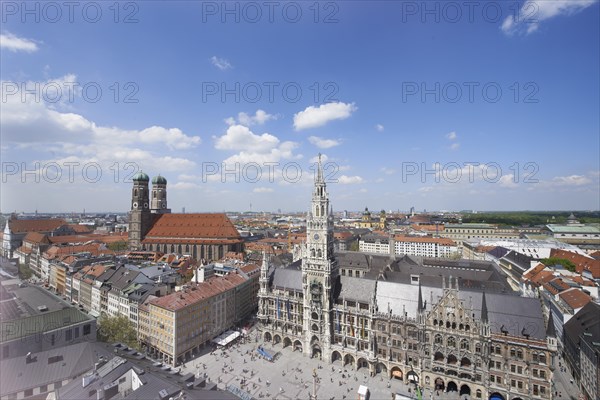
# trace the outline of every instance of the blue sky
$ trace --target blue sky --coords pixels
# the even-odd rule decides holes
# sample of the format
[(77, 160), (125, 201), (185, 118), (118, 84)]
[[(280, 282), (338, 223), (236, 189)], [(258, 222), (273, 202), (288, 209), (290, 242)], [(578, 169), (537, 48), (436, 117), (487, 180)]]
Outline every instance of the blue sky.
[(335, 209), (432, 210), (600, 209), (599, 5), (597, 0), (545, 1), (533, 2), (474, 2), (471, 10), (461, 2), (273, 2), (271, 11), (264, 2), (165, 2), (77, 3), (71, 11), (62, 3), (29, 3), (27, 11), (21, 2), (2, 2), (1, 49), (2, 111), (0, 115), (2, 168), (1, 211), (126, 211), (129, 207), (130, 175), (137, 167), (152, 176), (160, 173), (168, 179), (168, 202), (173, 211), (273, 210), (296, 211), (308, 208), (313, 163), (318, 152), (329, 165), (330, 195)]

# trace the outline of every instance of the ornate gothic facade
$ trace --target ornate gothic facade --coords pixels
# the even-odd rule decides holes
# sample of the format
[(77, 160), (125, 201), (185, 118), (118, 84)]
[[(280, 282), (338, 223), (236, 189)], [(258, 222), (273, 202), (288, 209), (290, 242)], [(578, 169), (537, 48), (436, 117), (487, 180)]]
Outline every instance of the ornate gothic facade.
[[(265, 255), (261, 269), (258, 316), (264, 340), (276, 347), (289, 347), (309, 357), (317, 357), (346, 368), (365, 369), (372, 375), (382, 374), (387, 378), (405, 380), (433, 390), (455, 392), (477, 399), (550, 399), (554, 357), (556, 352), (556, 335), (551, 321), (545, 321), (539, 300), (519, 297), (493, 278), (498, 274), (493, 267), (467, 261), (441, 261), (410, 258), (400, 264), (395, 256), (375, 255), (360, 258), (349, 253), (339, 255), (333, 253), (333, 217), (320, 163), (314, 185), (310, 210), (307, 217), (307, 237), (302, 259), (289, 265), (274, 267)], [(353, 277), (339, 271), (355, 271)]]

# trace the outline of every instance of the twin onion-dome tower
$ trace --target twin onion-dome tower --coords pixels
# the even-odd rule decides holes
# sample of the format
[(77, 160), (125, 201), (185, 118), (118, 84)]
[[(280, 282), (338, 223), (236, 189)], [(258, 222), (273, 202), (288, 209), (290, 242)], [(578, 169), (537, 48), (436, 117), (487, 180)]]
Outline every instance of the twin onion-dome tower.
[(138, 171), (132, 178), (133, 182), (131, 206), (130, 218), (129, 245), (129, 249), (140, 249), (141, 241), (153, 224), (157, 215), (163, 214), (172, 212), (167, 207), (167, 180), (160, 174), (152, 179), (152, 189), (150, 194), (149, 187), (150, 177), (142, 171)]

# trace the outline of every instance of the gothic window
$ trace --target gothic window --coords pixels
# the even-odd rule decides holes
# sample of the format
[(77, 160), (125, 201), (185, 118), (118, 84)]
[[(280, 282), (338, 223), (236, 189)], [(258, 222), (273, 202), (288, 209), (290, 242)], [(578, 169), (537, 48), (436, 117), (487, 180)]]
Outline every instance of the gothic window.
[(324, 216), (325, 215), (324, 206), (325, 205), (321, 205), (321, 216)]
[(470, 349), (469, 342), (466, 340), (462, 340), (460, 345), (461, 349), (469, 351)]
[(156, 198), (157, 196), (156, 197), (157, 194), (155, 190), (153, 193), (153, 197)]
[(134, 197), (137, 197), (138, 195), (138, 189), (134, 189)]
[(315, 251), (313, 247), (311, 250), (311, 257), (313, 257), (314, 259), (315, 255)]
[(454, 337), (449, 337), (447, 340), (447, 346), (455, 348), (456, 346), (456, 341)]
[(482, 347), (481, 349), (481, 345), (480, 343), (476, 343), (475, 348), (475, 352), (477, 353), (481, 353)]
[(315, 214), (318, 218), (319, 216), (319, 206), (317, 205), (315, 209)]
[(323, 250), (319, 249), (317, 251), (317, 257), (320, 258), (322, 257), (322, 251)]
[(435, 336), (434, 343), (437, 344), (442, 344), (442, 336), (438, 334), (438, 335)]

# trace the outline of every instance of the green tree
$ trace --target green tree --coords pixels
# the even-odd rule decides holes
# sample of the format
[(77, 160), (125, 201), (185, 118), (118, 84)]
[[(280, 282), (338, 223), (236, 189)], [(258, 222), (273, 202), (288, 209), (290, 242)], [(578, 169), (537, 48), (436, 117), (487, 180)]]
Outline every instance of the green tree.
[(351, 242), (348, 248), (349, 251), (359, 251), (359, 241), (357, 240)]
[(111, 250), (116, 252), (121, 251), (127, 250), (128, 246), (126, 242), (124, 241), (119, 241), (115, 242), (109, 243), (107, 247)]
[(576, 272), (576, 266), (572, 261), (565, 259), (554, 257), (549, 257), (551, 258), (547, 258), (540, 260), (545, 266), (561, 265), (567, 270), (572, 272)]
[(19, 276), (22, 280), (26, 280), (32, 277), (32, 272), (28, 265), (23, 264), (19, 263), (18, 266), (18, 270)]
[(103, 314), (98, 320), (98, 326), (99, 326), (97, 334), (99, 340), (110, 343), (122, 343), (130, 347), (138, 349), (137, 335), (134, 324), (126, 317), (122, 315), (112, 316), (107, 316)]

